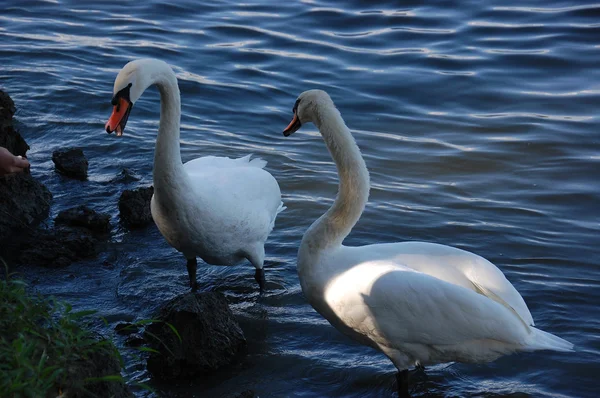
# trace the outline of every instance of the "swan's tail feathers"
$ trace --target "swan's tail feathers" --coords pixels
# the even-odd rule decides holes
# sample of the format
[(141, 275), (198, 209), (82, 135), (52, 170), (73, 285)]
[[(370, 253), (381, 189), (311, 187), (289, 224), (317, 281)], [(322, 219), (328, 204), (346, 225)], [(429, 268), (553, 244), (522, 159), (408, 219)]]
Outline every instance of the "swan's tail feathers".
[(286, 209), (288, 208), (283, 204), (285, 203), (281, 202), (277, 210), (276, 214), (278, 214), (285, 210)]
[(271, 233), (274, 227), (277, 216), (280, 212), (284, 211), (287, 207), (285, 207), (283, 202), (280, 202), (280, 204), (276, 212), (271, 221), (270, 227), (269, 230), (269, 234)]
[(248, 165), (253, 166), (251, 167), (263, 168), (267, 165), (267, 161), (266, 161), (261, 158), (256, 158), (250, 159), (252, 155), (251, 154), (245, 156), (239, 159), (242, 160), (248, 163)]
[(546, 350), (550, 350), (562, 352), (570, 352), (574, 351), (574, 345), (567, 341), (550, 333), (541, 330), (534, 327), (531, 327), (532, 334), (531, 339), (526, 347), (526, 351)]

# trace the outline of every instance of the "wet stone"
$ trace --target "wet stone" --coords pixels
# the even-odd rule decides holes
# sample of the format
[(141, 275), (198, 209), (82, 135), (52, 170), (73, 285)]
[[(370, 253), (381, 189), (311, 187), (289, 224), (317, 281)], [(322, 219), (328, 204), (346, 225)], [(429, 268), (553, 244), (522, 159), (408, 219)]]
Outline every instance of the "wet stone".
[[(48, 216), (52, 195), (44, 185), (32, 177), (28, 169), (21, 173), (0, 177), (0, 251), (6, 247), (6, 241), (13, 239), (17, 234), (28, 231)], [(0, 90), (0, 145), (8, 150), (13, 154), (25, 157), (29, 146), (13, 125), (13, 116), (16, 110), (15, 106), (9, 95)]]
[(145, 342), (144, 338), (140, 335), (136, 333), (131, 335), (126, 339), (125, 344), (128, 347), (139, 347), (145, 344)]
[(105, 233), (110, 230), (110, 217), (108, 214), (100, 213), (83, 205), (77, 207), (62, 211), (58, 215), (55, 219), (55, 223), (78, 227), (84, 227), (94, 232)]
[(65, 176), (81, 180), (87, 179), (88, 165), (88, 161), (80, 148), (67, 148), (55, 151), (52, 153), (52, 161), (54, 162), (56, 170)]
[(116, 333), (123, 335), (128, 335), (133, 334), (139, 332), (140, 327), (137, 325), (127, 322), (121, 322), (116, 325), (114, 329)]
[(154, 191), (153, 187), (145, 187), (132, 190), (124, 190), (119, 199), (119, 210), (121, 219), (128, 228), (140, 228), (153, 223), (150, 204)]
[(18, 252), (17, 262), (21, 264), (37, 265), (47, 267), (64, 267), (76, 261), (93, 257), (97, 254), (97, 245), (98, 241), (86, 230), (61, 228), (57, 228), (52, 230), (45, 230), (41, 229), (34, 231), (29, 235), (18, 243), (17, 254)]
[(249, 389), (233, 395), (229, 397), (231, 398), (256, 398), (259, 396), (252, 390)]
[[(159, 354), (152, 353), (147, 362), (147, 368), (154, 377), (164, 380), (175, 379), (187, 379), (208, 374), (237, 363), (246, 350), (246, 340), (242, 331), (228, 306), (226, 299), (222, 294), (214, 292), (188, 293), (177, 297), (165, 304), (157, 317), (159, 321), (149, 325), (144, 337)], [(169, 325), (173, 326), (177, 330), (178, 335), (173, 331)]]

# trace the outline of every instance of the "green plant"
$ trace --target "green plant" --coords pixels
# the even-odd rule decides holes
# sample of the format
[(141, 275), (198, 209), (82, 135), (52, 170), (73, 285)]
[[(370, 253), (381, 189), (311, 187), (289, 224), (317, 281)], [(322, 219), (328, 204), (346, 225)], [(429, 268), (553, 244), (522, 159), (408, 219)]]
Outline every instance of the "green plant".
[(71, 305), (49, 298), (28, 294), (25, 283), (8, 277), (4, 280), (0, 280), (0, 397), (56, 397), (63, 391), (79, 391), (82, 395), (93, 396), (89, 386), (101, 382), (123, 382), (120, 375), (104, 374), (96, 375), (89, 369), (101, 361), (108, 361), (115, 365), (107, 369), (121, 369), (120, 358), (112, 342), (96, 338), (92, 333), (81, 327), (81, 319), (94, 313), (94, 311), (73, 311)]

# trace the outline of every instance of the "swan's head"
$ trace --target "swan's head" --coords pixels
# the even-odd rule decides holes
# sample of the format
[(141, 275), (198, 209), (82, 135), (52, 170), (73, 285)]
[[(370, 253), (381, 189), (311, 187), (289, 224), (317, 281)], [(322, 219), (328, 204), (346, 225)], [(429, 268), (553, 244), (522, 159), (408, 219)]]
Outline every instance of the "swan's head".
[(112, 103), (113, 107), (113, 111), (105, 126), (106, 132), (110, 134), (115, 131), (117, 136), (121, 136), (125, 128), (129, 115), (134, 104), (141, 96), (147, 87), (142, 70), (150, 60), (141, 59), (130, 62), (124, 66), (117, 76), (114, 85)]
[(334, 106), (330, 97), (324, 90), (307, 90), (299, 95), (292, 110), (293, 112), (293, 117), (291, 123), (283, 130), (283, 135), (287, 137), (299, 130), (302, 124), (310, 122), (317, 123), (320, 119), (320, 110), (327, 106)]

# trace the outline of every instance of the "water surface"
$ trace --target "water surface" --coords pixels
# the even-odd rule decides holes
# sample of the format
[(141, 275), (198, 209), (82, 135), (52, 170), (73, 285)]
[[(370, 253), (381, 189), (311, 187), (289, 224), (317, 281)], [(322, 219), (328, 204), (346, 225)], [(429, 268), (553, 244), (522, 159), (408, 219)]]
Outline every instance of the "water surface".
[[(162, 396), (220, 396), (251, 388), (262, 397), (304, 396), (373, 397), (393, 395), (394, 368), (384, 356), (348, 340), (321, 318), (303, 299), (295, 268), (296, 249), (306, 228), (331, 205), (337, 189), (336, 171), (316, 129), (311, 124), (289, 139), (281, 137), (297, 95), (308, 88), (327, 89), (357, 139), (371, 173), (372, 189), (366, 212), (345, 243), (355, 245), (419, 239), (452, 245), (481, 254), (496, 264), (523, 295), (539, 327), (575, 343), (577, 354), (544, 352), (509, 356), (487, 365), (441, 365), (429, 369), (427, 380), (420, 384), (415, 396), (469, 396), (596, 397), (600, 326), (600, 207), (600, 124), (597, 116), (600, 99), (600, 4), (586, 1), (440, 1), (424, 2), (367, 1), (235, 2), (89, 1), (4, 0), (0, 17), (0, 84), (16, 101), (21, 131), (31, 146), (32, 172), (54, 192), (52, 214), (81, 203), (112, 215), (113, 240), (98, 259), (55, 271), (31, 267), (20, 270), (40, 292), (68, 299), (80, 309), (96, 309), (112, 324), (151, 317), (157, 306), (188, 289), (183, 257), (168, 246), (154, 226), (131, 233), (119, 225), (117, 202), (122, 190), (150, 184), (159, 108), (157, 89), (149, 90), (135, 106), (123, 138), (106, 135), (102, 127), (110, 113), (113, 81), (121, 66), (137, 57), (156, 57), (171, 63), (178, 76), (182, 97), (182, 160), (211, 154), (239, 157), (251, 152), (269, 161), (267, 168), (279, 181), (288, 209), (280, 215), (266, 247), (268, 294), (259, 298), (250, 264), (231, 268), (200, 266), (199, 282), (204, 289), (221, 291), (228, 296), (249, 340), (250, 354), (235, 372), (224, 374), (209, 383), (194, 382), (173, 386), (154, 385)], [(82, 146), (90, 162), (89, 182), (67, 180), (54, 172), (50, 152), (65, 146)], [(128, 354), (126, 373), (133, 381), (148, 381), (143, 362)], [(136, 178), (118, 177), (125, 169)]]

